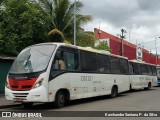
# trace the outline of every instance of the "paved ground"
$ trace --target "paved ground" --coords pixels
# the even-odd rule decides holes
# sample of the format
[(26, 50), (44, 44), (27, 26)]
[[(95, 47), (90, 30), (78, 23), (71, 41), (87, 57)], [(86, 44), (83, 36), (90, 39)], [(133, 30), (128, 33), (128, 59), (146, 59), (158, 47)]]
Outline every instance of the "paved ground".
[[(39, 110), (44, 112), (45, 111), (160, 111), (160, 87), (154, 87), (153, 89), (148, 91), (140, 90), (131, 92), (127, 92), (119, 95), (117, 98), (113, 99), (112, 99), (108, 96), (98, 97), (80, 100), (71, 101), (68, 105), (63, 108), (59, 109), (53, 108), (55, 107), (51, 105), (53, 104), (37, 104), (33, 106), (33, 107), (29, 109), (25, 109), (20, 106), (22, 105), (17, 104), (13, 104), (10, 102), (8, 102), (8, 106), (3, 96), (0, 97), (0, 102), (1, 100), (0, 106), (0, 110), (3, 111), (14, 111), (31, 110), (35, 111), (35, 112)], [(103, 118), (105, 117), (98, 118), (94, 117), (96, 118), (82, 117), (84, 118), (77, 118), (78, 119), (84, 119), (84, 120), (88, 119), (98, 120), (96, 119), (115, 120), (119, 119), (122, 120), (160, 120), (160, 116), (159, 118), (147, 117), (149, 118), (139, 117), (129, 117), (113, 118), (109, 117)], [(59, 117), (57, 118), (49, 118), (48, 116), (47, 120), (52, 119), (57, 119), (55, 120), (63, 119)], [(71, 120), (76, 118), (67, 118), (64, 117), (62, 118), (66, 120)], [(13, 118), (16, 119), (18, 118)], [(24, 118), (27, 119), (29, 118)], [(34, 119), (36, 118), (31, 118)]]
[(21, 105), (17, 103), (15, 103), (12, 101), (6, 101), (5, 96), (4, 94), (0, 94), (0, 110), (3, 109), (8, 108), (17, 107)]

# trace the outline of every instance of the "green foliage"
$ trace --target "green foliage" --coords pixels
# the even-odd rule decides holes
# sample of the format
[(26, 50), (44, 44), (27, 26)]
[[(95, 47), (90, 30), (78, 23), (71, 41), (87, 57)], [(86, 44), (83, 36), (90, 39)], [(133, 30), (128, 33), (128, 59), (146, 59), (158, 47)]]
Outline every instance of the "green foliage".
[(109, 47), (108, 48), (108, 44), (107, 41), (102, 41), (99, 43), (100, 44), (95, 47), (96, 48), (100, 50), (102, 50), (111, 51)]
[(15, 0), (4, 0), (3, 3), (4, 8), (0, 9), (0, 43), (0, 54), (3, 55), (3, 54), (13, 56), (17, 55), (21, 50), (30, 45), (42, 42), (46, 39), (47, 32), (48, 32), (50, 28), (47, 22), (51, 20), (47, 17), (46, 18), (46, 14), (36, 3), (32, 2), (28, 2), (28, 0), (21, 0), (23, 1)]
[(51, 42), (64, 42), (64, 38), (63, 33), (56, 29), (53, 29), (53, 30), (49, 32), (47, 36), (48, 36), (48, 40)]
[(92, 33), (86, 32), (79, 32), (77, 35), (77, 43), (76, 43), (78, 46), (87, 47), (85, 46), (94, 47), (94, 35)]
[[(91, 45), (93, 41), (94, 42), (93, 36), (90, 35), (90, 33), (87, 33), (85, 32), (82, 34), (83, 31), (81, 31), (81, 25), (84, 25), (91, 21), (92, 21), (92, 17), (89, 15), (84, 15), (80, 14), (81, 8), (82, 10), (83, 5), (80, 1), (76, 1), (76, 3), (72, 2), (69, 1), (71, 0), (39, 0), (39, 2), (38, 2), (42, 9), (46, 12), (49, 17), (50, 19), (51, 17), (52, 22), (50, 22), (52, 29), (57, 29), (63, 33), (65, 38), (65, 39), (70, 40), (70, 41), (73, 45), (74, 27), (74, 4), (76, 4), (76, 23), (77, 33), (78, 45), (88, 46), (88, 39), (89, 36), (92, 38), (89, 38), (90, 39), (92, 39), (91, 43)], [(86, 36), (84, 39), (83, 37), (86, 35)], [(86, 45), (84, 44), (85, 42), (87, 43)], [(81, 34), (82, 36), (80, 37)], [(87, 39), (85, 39), (86, 37)]]
[(91, 32), (87, 32), (83, 31), (82, 30), (81, 26), (86, 24), (92, 20), (92, 17), (89, 15), (84, 15), (80, 14), (81, 8), (82, 10), (83, 5), (80, 1), (76, 1), (76, 3), (72, 2), (69, 0), (0, 0), (0, 51), (0, 55), (4, 55), (15, 56), (23, 49), (28, 46), (39, 43), (44, 42), (46, 42), (48, 36), (49, 40), (49, 41), (58, 42), (63, 42), (66, 38), (68, 43), (72, 43), (73, 45), (74, 17), (74, 4), (76, 4), (76, 15), (77, 41), (77, 45), (85, 46), (89, 46), (93, 47), (94, 45), (94, 36)]

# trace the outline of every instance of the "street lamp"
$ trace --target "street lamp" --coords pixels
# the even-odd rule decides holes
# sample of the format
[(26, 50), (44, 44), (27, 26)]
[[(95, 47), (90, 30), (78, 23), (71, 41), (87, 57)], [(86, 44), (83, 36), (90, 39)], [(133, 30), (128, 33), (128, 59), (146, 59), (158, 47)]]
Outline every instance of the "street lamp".
[(122, 45), (122, 49), (121, 53), (122, 51), (122, 56), (124, 56), (124, 51), (123, 40), (125, 37), (124, 33), (128, 33), (127, 32), (125, 29), (121, 29), (121, 35), (120, 36)]

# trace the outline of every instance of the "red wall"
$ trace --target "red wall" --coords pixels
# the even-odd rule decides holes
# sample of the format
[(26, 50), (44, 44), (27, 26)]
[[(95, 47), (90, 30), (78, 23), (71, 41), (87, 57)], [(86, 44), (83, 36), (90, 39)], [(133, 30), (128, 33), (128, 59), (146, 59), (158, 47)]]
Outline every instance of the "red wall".
[[(122, 43), (121, 39), (117, 37), (103, 31), (95, 28), (94, 30), (95, 34), (96, 40), (109, 38), (110, 42), (111, 53), (114, 54), (118, 55), (122, 55)], [(128, 57), (128, 59), (136, 59), (136, 45), (133, 44), (126, 41), (123, 41), (124, 53), (123, 53), (125, 57)], [(144, 49), (142, 49), (143, 55), (143, 61), (144, 61), (148, 63), (156, 64), (156, 56), (155, 56), (148, 51)], [(160, 64), (160, 59), (157, 59), (157, 63)]]

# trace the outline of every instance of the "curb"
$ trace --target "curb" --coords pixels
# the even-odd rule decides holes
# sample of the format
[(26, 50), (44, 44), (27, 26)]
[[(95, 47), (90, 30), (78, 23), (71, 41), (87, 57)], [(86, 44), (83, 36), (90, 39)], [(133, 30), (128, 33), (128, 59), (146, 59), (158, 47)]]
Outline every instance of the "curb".
[(22, 105), (20, 104), (14, 104), (10, 105), (1, 105), (0, 108), (1, 109), (13, 107), (18, 107)]
[[(0, 108), (1, 109), (9, 108), (13, 107), (17, 107), (21, 106), (20, 102), (19, 104), (15, 104), (10, 102), (7, 104), (7, 103), (3, 105), (1, 103)], [(0, 99), (5, 97), (5, 94), (0, 94)]]
[(5, 94), (0, 94), (0, 98), (3, 97), (5, 97)]

